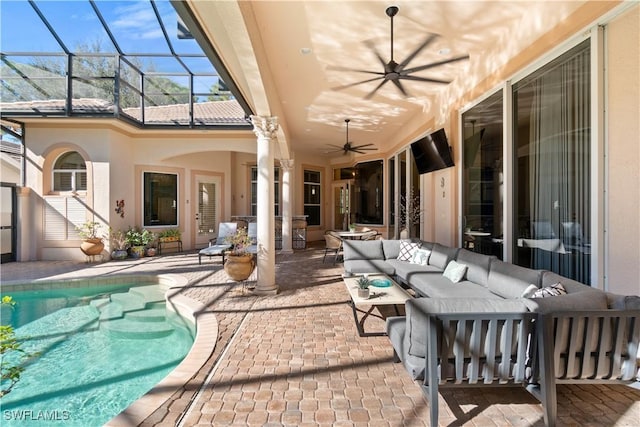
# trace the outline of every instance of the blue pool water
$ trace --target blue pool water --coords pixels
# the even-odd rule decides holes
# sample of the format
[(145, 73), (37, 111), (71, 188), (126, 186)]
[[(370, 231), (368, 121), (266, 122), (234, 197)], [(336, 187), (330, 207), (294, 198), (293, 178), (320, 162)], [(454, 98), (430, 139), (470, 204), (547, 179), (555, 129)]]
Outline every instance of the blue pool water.
[(22, 349), (37, 355), (26, 363), (20, 380), (11, 392), (0, 400), (1, 411), (0, 422), (3, 426), (101, 426), (123, 410), (159, 382), (181, 362), (193, 343), (193, 325), (166, 309), (159, 285), (134, 286), (130, 284), (61, 289), (42, 291), (3, 291), (3, 295), (10, 295), (17, 304), (11, 311), (3, 307), (2, 316), (3, 324), (10, 320), (16, 331), (16, 336), (23, 340)]

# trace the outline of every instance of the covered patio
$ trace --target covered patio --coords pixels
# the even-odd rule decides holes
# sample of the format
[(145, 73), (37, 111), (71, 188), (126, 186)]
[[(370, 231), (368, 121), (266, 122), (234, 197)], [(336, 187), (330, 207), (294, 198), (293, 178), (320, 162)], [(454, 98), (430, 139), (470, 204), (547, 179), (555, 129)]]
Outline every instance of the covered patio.
[[(185, 277), (189, 283), (182, 290), (183, 295), (202, 303), (218, 322), (218, 340), (214, 348), (208, 348), (208, 360), (187, 384), (180, 385), (167, 401), (157, 400), (156, 409), (143, 418), (134, 410), (123, 413), (113, 425), (172, 426), (223, 425), (370, 426), (429, 425), (429, 409), (418, 383), (413, 382), (401, 364), (393, 363), (391, 346), (387, 337), (359, 337), (349, 304), (349, 296), (341, 280), (342, 264), (322, 263), (324, 245), (313, 244), (306, 249), (277, 255), (276, 279), (280, 292), (274, 296), (263, 297), (244, 292), (241, 284), (229, 281), (220, 262), (198, 264), (196, 252), (97, 264), (89, 264), (70, 261), (43, 261), (7, 264), (2, 267), (3, 286), (14, 281), (52, 281), (129, 274), (177, 274)], [(541, 404), (523, 389), (509, 387), (448, 390), (440, 394), (440, 425), (509, 426), (544, 425)], [(636, 425), (640, 417), (640, 390), (625, 386), (563, 385), (558, 388), (558, 425), (589, 425), (593, 426)], [(372, 329), (383, 328), (381, 320), (372, 317), (365, 326)]]

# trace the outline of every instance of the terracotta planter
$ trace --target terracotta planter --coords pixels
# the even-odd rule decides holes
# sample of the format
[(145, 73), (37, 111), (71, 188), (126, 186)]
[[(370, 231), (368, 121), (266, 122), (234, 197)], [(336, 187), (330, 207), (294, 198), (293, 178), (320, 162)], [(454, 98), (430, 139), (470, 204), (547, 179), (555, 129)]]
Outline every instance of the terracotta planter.
[(147, 248), (146, 251), (146, 256), (151, 257), (155, 256), (157, 252), (157, 249), (155, 248)]
[(80, 248), (83, 253), (88, 256), (93, 256), (101, 254), (104, 248), (104, 244), (101, 238), (93, 238), (91, 239), (87, 239), (82, 242)]
[(226, 261), (223, 268), (229, 277), (236, 281), (242, 281), (247, 279), (251, 274), (255, 266), (254, 258), (250, 253), (245, 255), (226, 255)]

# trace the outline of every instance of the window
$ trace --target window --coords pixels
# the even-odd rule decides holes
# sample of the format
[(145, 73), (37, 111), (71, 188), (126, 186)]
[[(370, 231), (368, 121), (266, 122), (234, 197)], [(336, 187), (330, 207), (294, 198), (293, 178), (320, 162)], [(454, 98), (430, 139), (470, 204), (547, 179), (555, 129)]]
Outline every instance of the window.
[(354, 208), (351, 214), (355, 213), (355, 222), (359, 224), (364, 224), (379, 225), (383, 224), (383, 160), (360, 163), (355, 166), (355, 180), (353, 200)]
[(53, 191), (62, 192), (66, 192), (87, 191), (87, 177), (85, 161), (78, 152), (72, 151), (63, 154), (58, 158), (54, 164), (53, 173)]
[(321, 224), (321, 173), (318, 171), (304, 170), (304, 214), (307, 215), (307, 224), (311, 226), (317, 226)]
[(178, 178), (176, 174), (146, 172), (143, 174), (144, 188), (144, 226), (178, 226), (178, 203), (177, 184)]
[[(257, 216), (257, 184), (258, 170), (256, 165), (251, 168), (251, 216)], [(274, 215), (279, 217), (280, 213), (279, 207), (280, 195), (279, 187), (280, 188), (279, 178), (280, 168), (278, 167), (274, 167)]]

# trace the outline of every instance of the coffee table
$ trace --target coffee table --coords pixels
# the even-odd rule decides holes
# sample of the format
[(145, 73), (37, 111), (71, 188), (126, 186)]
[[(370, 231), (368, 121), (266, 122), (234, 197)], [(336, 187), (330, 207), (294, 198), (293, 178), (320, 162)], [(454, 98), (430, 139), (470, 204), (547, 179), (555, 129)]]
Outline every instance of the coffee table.
[[(413, 297), (398, 284), (393, 280), (384, 274), (368, 274), (369, 280), (380, 279), (386, 279), (391, 282), (391, 286), (387, 287), (380, 287), (370, 286), (370, 294), (369, 298), (362, 298), (358, 296), (358, 287), (357, 280), (362, 275), (356, 275), (348, 277), (343, 276), (344, 283), (350, 296), (350, 303), (353, 313), (355, 322), (360, 336), (384, 336), (387, 332), (364, 332), (364, 321), (371, 315), (375, 316), (372, 312), (377, 306), (393, 305), (399, 316), (398, 305), (404, 305), (405, 302)], [(368, 305), (368, 310), (361, 310), (357, 308)], [(358, 318), (358, 311), (365, 314), (360, 318)]]

